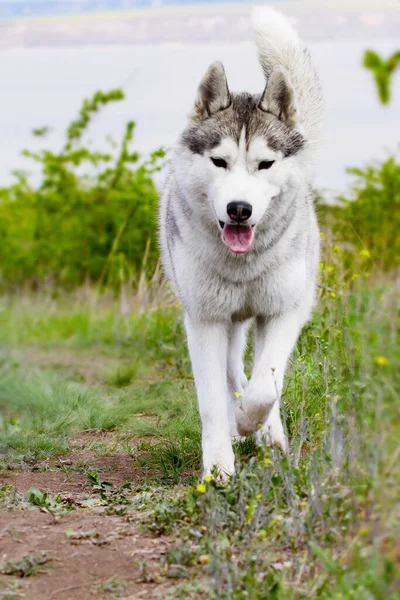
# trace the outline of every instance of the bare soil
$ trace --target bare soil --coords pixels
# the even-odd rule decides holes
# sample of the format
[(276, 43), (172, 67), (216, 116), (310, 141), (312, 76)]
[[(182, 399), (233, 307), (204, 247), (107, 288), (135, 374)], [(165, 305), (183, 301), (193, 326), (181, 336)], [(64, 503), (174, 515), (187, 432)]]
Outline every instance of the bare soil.
[(121, 452), (108, 456), (97, 456), (94, 450), (79, 449), (79, 441), (76, 452), (59, 460), (35, 466), (41, 470), (20, 469), (0, 471), (0, 485), (13, 485), (18, 493), (23, 494), (32, 487), (59, 496), (75, 509), (54, 520), (52, 516), (35, 508), (20, 507), (0, 512), (0, 562), (14, 561), (44, 552), (48, 561), (27, 578), (14, 575), (0, 575), (0, 598), (26, 598), (34, 600), (83, 600), (95, 598), (123, 598), (127, 600), (165, 597), (165, 591), (173, 582), (165, 578), (165, 566), (164, 555), (172, 542), (163, 537), (154, 538), (146, 535), (138, 529), (139, 516), (133, 515), (118, 516), (106, 514), (103, 506), (90, 506), (90, 500), (96, 501), (97, 494), (88, 483), (85, 473), (79, 471), (77, 465), (84, 463), (86, 468), (95, 468), (104, 480), (111, 481), (116, 487), (127, 481), (131, 481), (134, 489), (139, 474), (134, 471), (131, 458)]

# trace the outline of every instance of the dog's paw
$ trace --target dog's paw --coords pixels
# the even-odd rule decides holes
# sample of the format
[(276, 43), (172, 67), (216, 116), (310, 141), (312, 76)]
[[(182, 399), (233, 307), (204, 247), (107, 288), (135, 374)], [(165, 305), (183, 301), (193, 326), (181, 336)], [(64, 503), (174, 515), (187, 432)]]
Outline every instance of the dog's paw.
[(227, 483), (234, 472), (228, 473), (215, 465), (211, 470), (208, 469), (203, 471), (203, 480), (210, 477), (215, 481), (219, 482), (220, 483)]
[(271, 446), (275, 444), (279, 446), (284, 454), (288, 454), (289, 448), (288, 439), (284, 431), (283, 425), (279, 413), (279, 405), (277, 409), (273, 408), (265, 424), (255, 433), (255, 438), (258, 445), (263, 445), (265, 444)]
[(283, 431), (278, 431), (274, 430), (270, 427), (264, 425), (261, 430), (257, 431), (255, 436), (257, 444), (261, 446), (265, 444), (269, 446), (278, 445), (284, 454), (287, 455), (289, 450), (289, 444), (288, 439), (286, 435)]
[(206, 448), (203, 452), (203, 456), (204, 476), (210, 476), (220, 481), (227, 481), (234, 472), (235, 470), (235, 460), (233, 450), (230, 443), (230, 447), (225, 447), (217, 446)]
[(235, 414), (238, 433), (243, 436), (250, 436), (259, 430), (266, 421), (272, 407), (276, 400), (276, 396), (271, 396), (267, 394), (253, 393), (250, 385), (249, 385), (237, 407)]

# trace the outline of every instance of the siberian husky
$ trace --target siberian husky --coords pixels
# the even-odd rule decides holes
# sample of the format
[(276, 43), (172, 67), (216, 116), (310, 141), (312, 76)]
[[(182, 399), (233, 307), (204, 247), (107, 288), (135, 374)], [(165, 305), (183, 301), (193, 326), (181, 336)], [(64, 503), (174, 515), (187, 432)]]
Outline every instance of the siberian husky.
[[(313, 307), (319, 258), (319, 235), (311, 189), (314, 161), (320, 135), (322, 95), (319, 81), (307, 50), (285, 17), (271, 8), (260, 7), (253, 10), (252, 21), (261, 65), (266, 81), (265, 90), (259, 95), (230, 92), (222, 63), (215, 62), (209, 68), (199, 86), (192, 113), (173, 153), (168, 180), (160, 205), (159, 216), (160, 241), (165, 272), (180, 299), (184, 311), (186, 332), (202, 422), (203, 471), (208, 474), (216, 470), (223, 480), (235, 471), (232, 437), (255, 435), (259, 442), (276, 443), (287, 453), (288, 443), (280, 417), (280, 399), (287, 362), (303, 325), (309, 318)], [(253, 372), (248, 382), (244, 372), (243, 358), (249, 324), (255, 320), (255, 346)]]

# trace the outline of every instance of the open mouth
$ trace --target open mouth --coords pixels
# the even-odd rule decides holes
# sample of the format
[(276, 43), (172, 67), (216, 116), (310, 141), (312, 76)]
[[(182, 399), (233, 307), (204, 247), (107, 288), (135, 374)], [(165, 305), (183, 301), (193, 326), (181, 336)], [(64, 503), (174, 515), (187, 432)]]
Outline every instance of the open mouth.
[(251, 226), (242, 224), (229, 224), (219, 221), (220, 226), (222, 230), (222, 236), (225, 243), (231, 251), (237, 254), (244, 254), (250, 249), (254, 236), (254, 225)]

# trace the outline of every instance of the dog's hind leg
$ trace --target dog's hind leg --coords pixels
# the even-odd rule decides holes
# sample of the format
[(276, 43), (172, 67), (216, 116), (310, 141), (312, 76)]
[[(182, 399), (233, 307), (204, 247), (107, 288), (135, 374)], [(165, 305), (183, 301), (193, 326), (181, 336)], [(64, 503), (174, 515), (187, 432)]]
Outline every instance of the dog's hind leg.
[(234, 456), (230, 433), (228, 410), (228, 384), (227, 380), (228, 336), (228, 325), (221, 323), (208, 323), (195, 321), (186, 314), (185, 323), (192, 366), (199, 404), (199, 408), (202, 424), (202, 436), (203, 464), (205, 474), (210, 474), (216, 466), (221, 478), (225, 479), (234, 472)]
[(246, 320), (246, 322), (234, 323), (229, 326), (228, 351), (228, 363), (227, 367), (228, 375), (228, 405), (231, 434), (232, 438), (237, 438), (239, 435), (237, 428), (235, 412), (239, 399), (243, 394), (245, 388), (248, 382), (244, 370), (244, 366), (243, 359), (247, 341), (248, 330), (251, 322)]
[(284, 433), (279, 413), (279, 401), (282, 389), (286, 365), (301, 329), (309, 313), (299, 309), (273, 318), (267, 319), (261, 318), (257, 319), (256, 334), (255, 362), (252, 376), (241, 401), (236, 411), (236, 416), (238, 431), (240, 435), (250, 435), (261, 430), (260, 436), (264, 436), (271, 441), (277, 441), (285, 450), (287, 442), (283, 437)]

